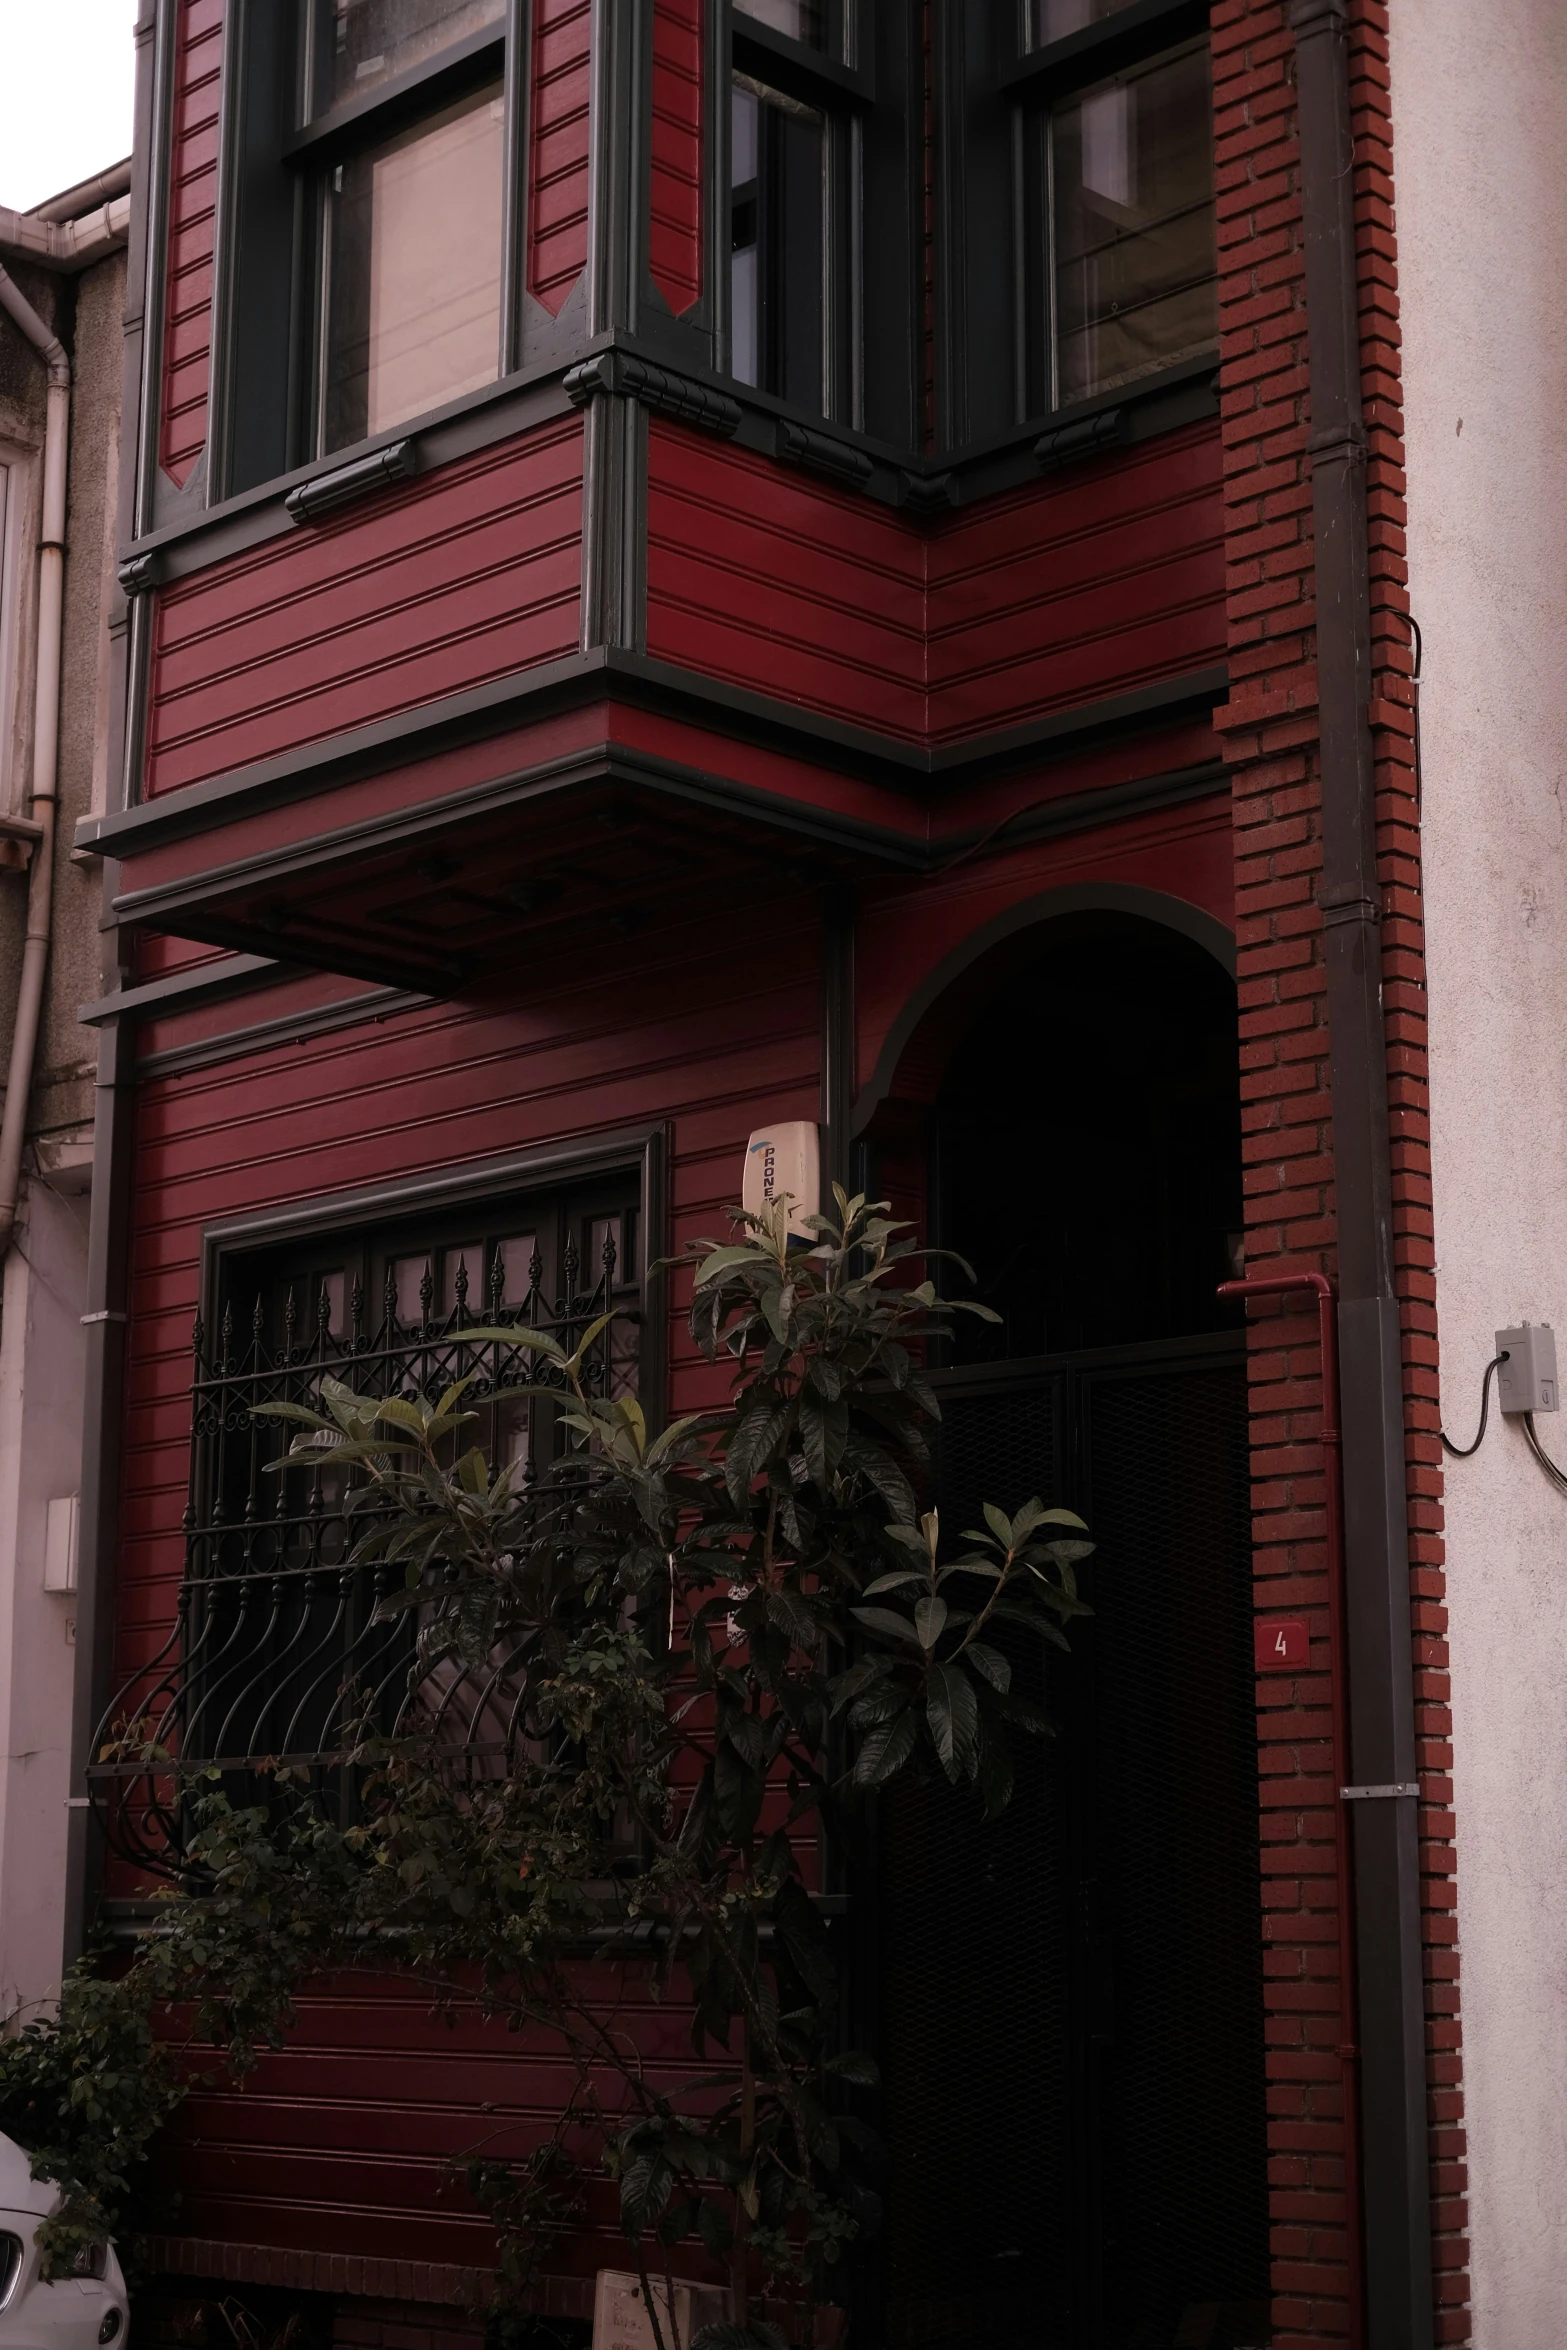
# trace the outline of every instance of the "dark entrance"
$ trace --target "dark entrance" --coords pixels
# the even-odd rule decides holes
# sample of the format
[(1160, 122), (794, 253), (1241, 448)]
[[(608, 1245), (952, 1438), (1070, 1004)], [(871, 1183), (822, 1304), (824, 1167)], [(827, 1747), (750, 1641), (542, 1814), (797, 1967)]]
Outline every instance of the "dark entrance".
[(941, 1374), (940, 1498), (945, 1522), (961, 1530), (987, 1498), (1013, 1510), (1033, 1493), (1079, 1508), (1099, 1545), (1083, 1576), (1095, 1612), (1066, 1659), (1019, 1658), (1059, 1728), (1028, 1755), (1010, 1813), (990, 1827), (945, 1784), (900, 1790), (877, 1821), (877, 1911), (870, 1959), (888, 2146), (881, 2324), (889, 2350), (1157, 2350), (1266, 2341), (1268, 2262), (1246, 1391), (1241, 1338), (1213, 1297), (1241, 1211), (1234, 987), (1202, 950), (1144, 923), (1102, 920), (1059, 926), (958, 1042), (931, 1118), (932, 1225), (975, 1264), (975, 1291), (1007, 1316), (1000, 1330), (967, 1333)]

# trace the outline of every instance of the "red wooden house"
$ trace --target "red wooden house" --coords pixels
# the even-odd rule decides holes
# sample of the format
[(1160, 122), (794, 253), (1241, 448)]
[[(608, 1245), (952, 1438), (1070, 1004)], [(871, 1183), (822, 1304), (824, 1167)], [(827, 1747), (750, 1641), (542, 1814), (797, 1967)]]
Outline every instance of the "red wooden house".
[[(321, 1527), (256, 1525), (234, 1413), (357, 1352), (407, 1374), (484, 1309), (575, 1315), (602, 1284), (627, 1307), (644, 1394), (682, 1409), (700, 1370), (651, 1262), (722, 1223), (754, 1128), (815, 1120), (828, 1170), (874, 1189), (972, 1259), (1002, 1331), (943, 1365), (945, 1495), (1074, 1502), (1095, 1525), (1094, 1608), (1032, 1803), (990, 1835), (885, 1832), (873, 1880), (848, 1886), (861, 1999), (887, 2075), (887, 2223), (852, 2284), (857, 2341), (1116, 2346), (1339, 2339), (1364, 2291), (1379, 2346), (1432, 2340), (1432, 2265), (1460, 2262), (1440, 2094), (1427, 2113), (1424, 2009), (1444, 2021), (1441, 1813), (1337, 1794), (1416, 1780), (1412, 1607), (1437, 1601), (1439, 1554), (1406, 1524), (1404, 1459), (1424, 1457), (1397, 1341), (1423, 1311), (1418, 1237), (1389, 1142), (1417, 1151), (1419, 1035), (1378, 981), (1415, 968), (1392, 430), (1397, 351), (1376, 339), (1378, 9), (1248, 0), (256, 0), (142, 0), (120, 804), (79, 836), (107, 876), (80, 1658), (84, 1721), (155, 1699), (208, 1755), (322, 1750), (343, 1654), (370, 1655), (365, 1594), (340, 1589)], [(442, 2166), (475, 2142), (477, 2107), (525, 2120), (551, 2087), (531, 2051), (347, 1986), (311, 2001), (296, 2041), (241, 2092), (199, 2099), (170, 2154), (169, 2275), (314, 2296), (345, 2345), (453, 2328), (491, 2239)], [(1299, 1286), (1253, 1311), (1218, 1288), (1242, 1271), (1339, 1279), (1351, 1611), (1340, 1626), (1315, 1296)], [(103, 1797), (109, 1843), (78, 1813), (80, 1905), (129, 1930), (178, 1824)], [(586, 2233), (557, 2259), (549, 2312), (580, 2321), (615, 2240)], [(937, 1870), (965, 1926), (945, 1944), (920, 1920)], [(646, 2016), (652, 2050), (680, 2062), (680, 2017)], [(950, 2120), (949, 2067), (981, 2085)]]

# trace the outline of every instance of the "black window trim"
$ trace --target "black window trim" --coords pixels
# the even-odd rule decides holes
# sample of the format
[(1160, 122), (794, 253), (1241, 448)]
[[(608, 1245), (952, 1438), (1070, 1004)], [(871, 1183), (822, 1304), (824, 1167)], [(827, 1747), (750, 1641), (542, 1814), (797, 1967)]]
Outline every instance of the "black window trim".
[[(531, 0), (506, 0), (499, 20), (457, 40), (392, 80), (300, 123), (304, 101), (301, 8), (316, 0), (231, 0), (226, 12), (220, 128), (208, 443), (200, 494), (205, 512), (325, 466), (335, 466), (513, 387), (519, 374), (548, 372), (547, 363), (525, 372), (522, 358), (524, 294), (522, 284)], [(381, 435), (368, 435), (335, 451), (322, 447), (322, 175), (335, 164), (497, 77), (502, 82), (503, 160), (500, 320), (495, 377), (477, 391), (459, 395)], [(286, 415), (284, 462), (235, 489), (235, 388), (242, 154), (251, 142), (245, 119), (250, 103), (245, 62), (253, 15), (271, 11), (288, 91), (287, 118), (268, 147), (291, 192), (293, 219), (287, 303), (287, 381), (279, 396)]]
[[(825, 50), (799, 42), (744, 14), (732, 0), (718, 0), (724, 75), (715, 158), (716, 220), (721, 223), (718, 350), (720, 378), (767, 400), (783, 417), (860, 432), (864, 413), (863, 318), (863, 203), (862, 120), (876, 102), (875, 75), (860, 64), (866, 48), (864, 15), (877, 0), (828, 0), (830, 40)], [(729, 268), (729, 227), (733, 186), (728, 91), (738, 70), (823, 113), (827, 129), (827, 180), (823, 246), (824, 397), (820, 409), (808, 409), (733, 377)]]
[(1024, 100), (1061, 94), (1179, 41), (1210, 25), (1210, 0), (1131, 0), (1131, 5), (1036, 50), (1024, 48), (1020, 5), (1017, 60), (1002, 70), (997, 80), (1002, 94)]
[(1200, 376), (1218, 369), (1219, 337), (1216, 329), (1212, 350), (1123, 384), (1105, 387), (1067, 402), (1051, 398), (1042, 405), (1030, 396), (1030, 380), (1043, 353), (1044, 370), (1054, 389), (1053, 329), (1049, 319), (1037, 319), (1030, 293), (1028, 244), (1029, 176), (1024, 150), (1031, 122), (1050, 114), (1056, 104), (1118, 70), (1134, 67), (1210, 34), (1211, 0), (1141, 0), (1036, 51), (1023, 50), (1023, 12), (1028, 0), (1018, 0), (1019, 61), (998, 75), (998, 95), (1009, 104), (1012, 120), (1012, 221), (1014, 409), (1018, 430), (1043, 431), (1086, 415), (1127, 409), (1140, 397), (1190, 375)]
[(430, 59), (374, 89), (344, 101), (296, 128), (282, 140), (282, 159), (292, 163), (331, 162), (436, 109), (446, 97), (455, 97), (482, 81), (495, 78), (492, 67), (503, 64), (508, 39), (505, 19), (446, 47)]
[(651, 1429), (661, 1426), (667, 1406), (667, 1286), (661, 1263), (668, 1246), (668, 1128), (661, 1124), (556, 1141), (423, 1176), (414, 1176), (316, 1197), (273, 1210), (215, 1222), (202, 1229), (199, 1309), (211, 1328), (220, 1313), (230, 1266), (239, 1258), (279, 1247), (324, 1243), (338, 1235), (455, 1215), (543, 1192), (556, 1193), (616, 1176), (634, 1175), (638, 1188), (641, 1312), (639, 1395)]

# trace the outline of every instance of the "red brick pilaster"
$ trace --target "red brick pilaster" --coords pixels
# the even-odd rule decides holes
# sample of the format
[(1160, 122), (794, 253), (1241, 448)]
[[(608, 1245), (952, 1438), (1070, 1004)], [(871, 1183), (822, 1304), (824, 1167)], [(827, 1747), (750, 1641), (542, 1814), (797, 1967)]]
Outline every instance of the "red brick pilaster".
[[(1336, 1267), (1327, 1016), (1317, 886), (1320, 862), (1307, 336), (1294, 104), (1294, 48), (1283, 0), (1218, 0), (1213, 14), (1231, 699), (1220, 717), (1232, 766), (1249, 1270)], [(1372, 688), (1389, 1097), (1393, 1133), (1396, 1259), (1404, 1345), (1406, 1450), (1420, 1755), (1438, 2340), (1468, 2341), (1461, 2076), (1426, 1076), (1426, 1022), (1418, 823), (1413, 764), (1396, 253), (1384, 0), (1352, 0), (1352, 93), (1374, 649)], [(1305, 1307), (1266, 1315), (1253, 1327), (1252, 1379), (1257, 1606), (1306, 1614), (1313, 1630), (1309, 1670), (1259, 1682), (1276, 2346), (1341, 2339), (1347, 2326), (1334, 1878), (1318, 1369), (1313, 1318)]]

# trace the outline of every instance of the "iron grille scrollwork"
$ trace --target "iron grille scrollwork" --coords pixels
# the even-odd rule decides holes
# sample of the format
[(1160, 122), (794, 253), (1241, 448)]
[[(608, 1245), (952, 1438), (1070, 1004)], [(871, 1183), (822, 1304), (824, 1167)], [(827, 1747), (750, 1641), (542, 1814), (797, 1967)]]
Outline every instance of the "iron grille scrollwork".
[(535, 1242), (520, 1303), (506, 1303), (508, 1268), (496, 1249), (484, 1274), (482, 1306), (471, 1300), (466, 1258), (458, 1258), (449, 1311), (438, 1316), (434, 1251), (418, 1284), (418, 1313), (400, 1312), (397, 1280), (389, 1264), (373, 1327), (359, 1280), (337, 1300), (323, 1281), (300, 1309), (295, 1284), (285, 1288), (274, 1327), (259, 1293), (244, 1337), (228, 1304), (212, 1340), (198, 1316), (194, 1332), (193, 1415), (184, 1568), (174, 1623), (159, 1648), (118, 1686), (93, 1739), (88, 1794), (112, 1849), (144, 1871), (174, 1877), (186, 1869), (191, 1819), (184, 1791), (192, 1765), (219, 1769), (241, 1799), (252, 1799), (263, 1765), (300, 1769), (317, 1801), (346, 1818), (356, 1798), (344, 1744), (366, 1719), (393, 1735), (417, 1729), (438, 1739), (459, 1769), (497, 1775), (512, 1766), (521, 1736), (527, 1659), (515, 1648), (474, 1669), (452, 1651), (420, 1651), (417, 1610), (379, 1619), (376, 1606), (400, 1578), (399, 1569), (349, 1558), (365, 1516), (347, 1509), (350, 1472), (321, 1467), (277, 1468), (295, 1428), (255, 1414), (259, 1404), (319, 1402), (322, 1379), (334, 1376), (364, 1395), (434, 1395), (462, 1377), (490, 1460), (515, 1462), (524, 1492), (559, 1449), (558, 1408), (519, 1390), (552, 1383), (534, 1350), (470, 1334), (488, 1327), (551, 1332), (569, 1353), (612, 1306), (616, 1316), (589, 1345), (583, 1368), (588, 1392), (618, 1393), (635, 1387), (638, 1290), (620, 1275), (617, 1222), (607, 1223), (593, 1268), (567, 1238), (553, 1295)]

